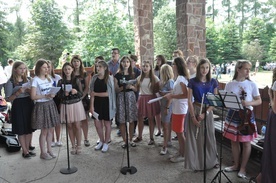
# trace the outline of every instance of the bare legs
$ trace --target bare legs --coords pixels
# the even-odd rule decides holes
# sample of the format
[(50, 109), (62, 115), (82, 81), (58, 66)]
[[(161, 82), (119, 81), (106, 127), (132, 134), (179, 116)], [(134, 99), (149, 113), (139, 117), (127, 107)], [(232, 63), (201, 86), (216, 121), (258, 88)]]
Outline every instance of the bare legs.
[(75, 122), (73, 123), (68, 123), (68, 131), (70, 140), (72, 145), (72, 149), (71, 153), (74, 154), (79, 154), (81, 149), (81, 122)]
[[(45, 129), (41, 129), (41, 132), (39, 138), (39, 142), (41, 153), (41, 155), (46, 154), (48, 152), (52, 152), (52, 150), (51, 145), (53, 132), (54, 128), (49, 128)], [(45, 144), (47, 142), (47, 149), (46, 151)]]
[(161, 114), (157, 114), (155, 117), (156, 124), (158, 131), (154, 134), (157, 136), (158, 136), (162, 133), (161, 128)]
[(179, 145), (179, 156), (180, 154), (183, 158), (184, 157), (185, 147), (185, 140), (184, 133), (183, 132), (179, 133), (177, 131), (176, 135), (177, 134)]
[[(96, 130), (100, 139), (100, 142), (105, 143), (107, 144), (110, 139), (111, 132), (111, 128), (110, 121), (103, 121), (105, 120), (97, 121), (99, 120), (94, 120), (94, 125), (95, 123)], [(105, 131), (104, 133), (104, 128), (102, 127), (105, 127)]]
[(171, 135), (170, 131), (171, 133), (171, 126), (170, 128), (171, 124), (169, 123), (167, 123), (163, 122), (163, 136), (164, 140), (163, 145), (164, 148), (167, 148), (169, 140), (170, 140), (171, 136), (170, 133)]
[(85, 146), (90, 146), (88, 139), (88, 114), (86, 111), (86, 119), (81, 122), (81, 126), (83, 133), (85, 142)]
[[(243, 142), (243, 147), (242, 158), (240, 170), (241, 173), (245, 173), (246, 171), (246, 166), (250, 156), (251, 150), (251, 143), (249, 142)], [(234, 166), (233, 164), (232, 169), (237, 169), (239, 168), (240, 158), (240, 153), (241, 151), (239, 142), (237, 142), (231, 141), (232, 153), (234, 160)]]
[[(129, 134), (129, 141), (132, 142), (133, 135), (134, 131), (134, 124), (135, 123), (131, 122), (130, 121), (128, 130)], [(120, 126), (121, 134), (124, 142), (126, 143), (126, 130), (125, 123), (121, 123)]]
[(24, 154), (25, 155), (29, 153), (29, 147), (31, 139), (32, 134), (25, 134), (23, 135), (19, 135), (18, 138), (22, 148), (22, 150)]

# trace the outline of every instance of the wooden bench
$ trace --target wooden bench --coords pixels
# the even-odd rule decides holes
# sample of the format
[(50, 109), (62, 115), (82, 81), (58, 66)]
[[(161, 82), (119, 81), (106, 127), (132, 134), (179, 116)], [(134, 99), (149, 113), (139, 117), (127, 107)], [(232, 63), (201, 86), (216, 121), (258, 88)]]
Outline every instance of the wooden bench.
[[(251, 141), (251, 144), (252, 148), (256, 149), (257, 150), (262, 152), (263, 151), (263, 147), (258, 145), (257, 144), (258, 141), (263, 138), (261, 135), (257, 135), (259, 136), (253, 140), (255, 141)], [(215, 120), (214, 123), (215, 130), (219, 133), (223, 133), (224, 125), (225, 124), (220, 121), (222, 120)], [(221, 129), (221, 125), (223, 125), (222, 130)], [(215, 116), (214, 118), (216, 119)]]

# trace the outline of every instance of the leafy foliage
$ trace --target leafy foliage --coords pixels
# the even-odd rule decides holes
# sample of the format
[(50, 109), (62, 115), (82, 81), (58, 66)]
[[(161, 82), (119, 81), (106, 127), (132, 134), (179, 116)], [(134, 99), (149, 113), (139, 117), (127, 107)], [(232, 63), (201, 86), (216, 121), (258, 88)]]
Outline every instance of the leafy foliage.
[(219, 38), (219, 42), (220, 48), (219, 50), (221, 58), (224, 62), (232, 61), (237, 59), (241, 59), (241, 43), (239, 34), (238, 29), (239, 31), (238, 27), (233, 20), (231, 22), (225, 25), (224, 26), (220, 31), (221, 33)]
[(157, 17), (154, 18), (154, 43), (155, 51), (156, 55), (160, 54), (165, 56), (167, 59), (171, 59), (172, 53), (176, 48), (177, 41), (176, 40), (177, 35), (176, 32), (176, 15), (175, 8), (167, 7), (169, 6), (163, 6), (159, 11)]
[(276, 62), (276, 34), (275, 34), (271, 41), (270, 47), (269, 54), (271, 61)]
[(29, 65), (33, 64), (36, 59), (42, 58), (50, 60), (55, 63), (61, 53), (68, 42), (68, 37), (70, 40), (70, 35), (68, 29), (62, 21), (62, 16), (61, 12), (58, 8), (54, 0), (36, 0), (32, 5), (32, 16), (31, 23), (28, 28), (30, 32), (24, 37), (24, 44), (18, 47), (16, 53), (22, 58), (29, 61)]
[(109, 60), (111, 53), (112, 48), (116, 47), (120, 49), (120, 55), (126, 55), (130, 51), (134, 51), (134, 36), (133, 23), (127, 21), (129, 17), (121, 15), (115, 7), (115, 12), (107, 10), (109, 9), (95, 11), (93, 14), (88, 17), (86, 21), (84, 27), (83, 25), (84, 30), (81, 42), (82, 47), (87, 55), (87, 59), (91, 60), (97, 56), (101, 55), (104, 56), (105, 60)]
[(262, 59), (264, 55), (264, 48), (265, 47), (261, 46), (260, 41), (256, 39), (256, 40), (250, 42), (249, 44), (245, 43), (244, 47), (243, 45), (242, 55), (249, 60), (252, 61), (262, 60)]
[(220, 63), (219, 58), (220, 57), (219, 52), (219, 44), (218, 39), (219, 41), (219, 35), (213, 22), (214, 21), (208, 20), (207, 19), (206, 26), (206, 47), (207, 55), (206, 55), (209, 60), (214, 64)]

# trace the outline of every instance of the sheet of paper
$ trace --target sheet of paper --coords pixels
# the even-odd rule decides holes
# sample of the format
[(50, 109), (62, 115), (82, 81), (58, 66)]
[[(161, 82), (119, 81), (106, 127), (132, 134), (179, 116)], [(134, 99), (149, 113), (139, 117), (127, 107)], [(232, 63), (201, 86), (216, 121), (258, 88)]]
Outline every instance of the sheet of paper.
[(29, 82), (22, 84), (22, 88), (31, 88), (31, 83)]
[(99, 114), (94, 111), (92, 115), (96, 120), (100, 120), (98, 119), (99, 115)]
[(159, 98), (155, 98), (148, 101), (148, 104), (150, 104), (154, 102), (156, 102), (162, 99), (164, 97), (157, 97)]
[(62, 88), (60, 87), (51, 87), (48, 93), (51, 94), (55, 94)]
[[(70, 92), (72, 89), (72, 84), (65, 84), (65, 91)], [(64, 84), (62, 84), (62, 88), (64, 89)]]
[(220, 90), (219, 92), (221, 96), (224, 101), (225, 106), (226, 108), (235, 109), (243, 109), (243, 107), (240, 99), (235, 93), (223, 91), (224, 90)]

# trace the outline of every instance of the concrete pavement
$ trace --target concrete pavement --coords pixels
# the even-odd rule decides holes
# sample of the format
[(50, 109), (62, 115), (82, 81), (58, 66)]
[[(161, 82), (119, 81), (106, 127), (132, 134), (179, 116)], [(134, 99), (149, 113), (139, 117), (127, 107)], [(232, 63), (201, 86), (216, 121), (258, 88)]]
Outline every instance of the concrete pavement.
[[(137, 167), (137, 173), (124, 175), (120, 173), (121, 167), (127, 166), (127, 155), (126, 150), (121, 148), (122, 138), (116, 135), (117, 130), (114, 123), (112, 127), (112, 140), (108, 152), (104, 153), (100, 151), (95, 151), (94, 148), (98, 139), (92, 119), (89, 123), (89, 138), (91, 145), (89, 148), (82, 145), (82, 153), (79, 155), (70, 155), (70, 165), (75, 167), (79, 170), (73, 174), (65, 175), (60, 173), (60, 168), (68, 168), (67, 157), (65, 125), (62, 128), (62, 135), (63, 147), (53, 147), (53, 151), (58, 157), (51, 160), (43, 160), (39, 158), (39, 151), (38, 138), (40, 131), (35, 131), (33, 139), (33, 143), (36, 147), (35, 151), (38, 155), (30, 159), (24, 159), (21, 155), (21, 151), (13, 153), (7, 152), (4, 146), (0, 143), (0, 183), (25, 183), (29, 182), (44, 183), (48, 182), (59, 183), (74, 183), (76, 182), (87, 183), (91, 182), (96, 183), (137, 183), (142, 183), (146, 182), (155, 183), (176, 183), (180, 182), (189, 183), (196, 183), (203, 182), (203, 171), (195, 172), (190, 170), (184, 169), (184, 163), (172, 163), (168, 160), (168, 156), (177, 152), (178, 141), (173, 141), (173, 147), (169, 148), (169, 154), (162, 156), (159, 155), (160, 149), (157, 144), (163, 140), (161, 137), (155, 137), (156, 145), (152, 146), (147, 145), (149, 138), (148, 126), (145, 125), (143, 141), (137, 144), (137, 147), (130, 147), (130, 165)], [(250, 160), (248, 164), (247, 173), (249, 177), (257, 175), (260, 166), (258, 162)], [(223, 167), (230, 165), (232, 160), (231, 155), (231, 150), (227, 147), (223, 146)], [(233, 183), (242, 183), (249, 181), (237, 177), (237, 172), (234, 172), (226, 174)], [(210, 182), (220, 169), (214, 169), (206, 171), (206, 182)], [(222, 183), (227, 182), (222, 174)]]

